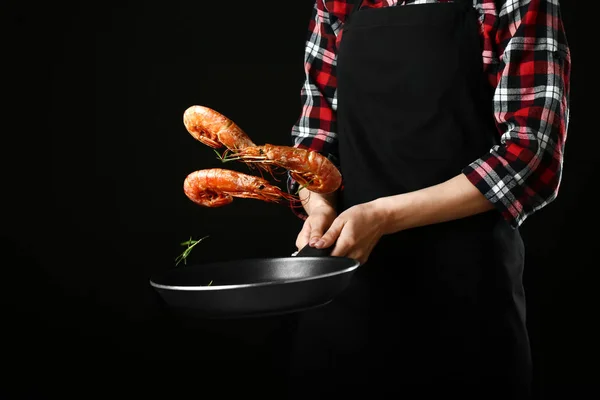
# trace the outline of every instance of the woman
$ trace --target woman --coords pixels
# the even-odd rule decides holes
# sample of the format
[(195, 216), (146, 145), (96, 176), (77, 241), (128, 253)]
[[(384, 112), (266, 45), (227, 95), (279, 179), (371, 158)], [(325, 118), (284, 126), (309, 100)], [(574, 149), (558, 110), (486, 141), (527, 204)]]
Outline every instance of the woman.
[[(366, 1), (316, 0), (306, 48), (306, 81), (302, 94), (305, 108), (292, 133), (295, 145), (324, 153), (337, 163), (345, 180), (339, 192), (327, 196), (300, 190), (305, 221), (296, 243), (299, 249), (307, 245), (331, 249), (331, 255), (357, 258), (361, 263), (351, 287), (331, 304), (299, 315), (290, 382), (291, 398), (352, 398), (366, 388), (373, 395), (428, 393), (487, 399), (527, 399), (531, 390), (531, 361), (525, 315), (525, 299), (522, 281), (524, 249), (518, 229), (527, 217), (552, 201), (558, 193), (568, 121), (570, 56), (557, 2), (549, 0)], [(294, 192), (298, 185), (290, 178), (289, 189)]]

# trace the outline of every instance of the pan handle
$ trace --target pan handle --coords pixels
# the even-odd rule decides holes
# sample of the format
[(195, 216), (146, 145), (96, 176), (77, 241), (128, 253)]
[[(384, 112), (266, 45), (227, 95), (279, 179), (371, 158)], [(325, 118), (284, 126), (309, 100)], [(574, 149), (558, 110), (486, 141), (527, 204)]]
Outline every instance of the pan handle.
[(307, 244), (295, 254), (295, 256), (304, 257), (329, 257), (333, 249), (334, 245), (327, 248), (321, 248), (321, 249), (313, 247)]

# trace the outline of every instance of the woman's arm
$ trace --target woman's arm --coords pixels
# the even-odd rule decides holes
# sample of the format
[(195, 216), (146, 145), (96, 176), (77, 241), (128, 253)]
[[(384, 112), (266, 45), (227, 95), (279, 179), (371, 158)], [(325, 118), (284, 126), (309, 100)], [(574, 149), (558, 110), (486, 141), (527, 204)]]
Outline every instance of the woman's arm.
[(384, 222), (383, 227), (383, 233), (388, 234), (411, 228), (438, 223), (470, 216), (494, 209), (493, 204), (483, 196), (479, 190), (467, 179), (465, 175), (461, 174), (443, 183), (420, 190), (400, 195), (386, 197), (375, 200), (373, 206), (378, 209)]
[(487, 20), (486, 55), (491, 53), (493, 47), (498, 55), (496, 67), (492, 65), (490, 78), (495, 86), (494, 105), (494, 115), (501, 135), (500, 144), (462, 170), (466, 177), (502, 214), (514, 228), (518, 226), (530, 215), (553, 201), (557, 196), (562, 174), (564, 148), (568, 126), (571, 59), (558, 2), (547, 0), (497, 0), (496, 20)]
[(496, 28), (493, 47), (501, 54), (492, 81), (495, 86), (494, 113), (501, 137), (500, 143), (465, 168), (460, 175), (443, 183), (411, 193), (392, 196), (355, 206), (341, 213), (316, 246), (326, 248), (338, 240), (332, 255), (347, 256), (365, 260), (381, 235), (415, 227), (466, 217), (496, 208), (513, 227), (518, 227), (528, 216), (556, 199), (562, 174), (563, 157), (569, 116), (569, 98), (571, 59), (558, 3), (547, 0), (506, 0), (495, 3), (506, 3), (497, 11), (498, 18), (492, 25)]
[[(344, 1), (332, 2), (326, 2), (322, 0), (316, 0), (313, 7), (311, 18), (309, 22), (304, 61), (305, 80), (301, 90), (301, 96), (302, 110), (299, 118), (292, 128), (291, 134), (294, 147), (307, 148), (318, 152), (329, 158), (338, 167), (337, 130), (337, 120), (336, 116), (337, 104), (336, 64), (337, 54), (337, 41), (341, 33), (342, 23), (352, 6), (348, 4), (343, 7), (339, 7)], [(321, 199), (319, 195), (313, 193), (309, 198), (305, 197), (302, 202), (303, 208), (296, 204), (294, 210), (299, 217), (306, 218), (306, 209), (313, 200)], [(288, 191), (294, 194), (298, 192), (299, 185), (288, 175)], [(328, 9), (326, 3), (334, 4), (335, 12)]]

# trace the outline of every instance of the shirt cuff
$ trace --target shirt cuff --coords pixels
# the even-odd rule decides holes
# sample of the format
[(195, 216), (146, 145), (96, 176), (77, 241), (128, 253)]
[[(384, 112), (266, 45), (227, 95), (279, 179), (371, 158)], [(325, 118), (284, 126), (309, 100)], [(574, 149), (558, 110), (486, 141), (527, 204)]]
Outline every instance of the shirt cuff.
[(505, 167), (497, 157), (492, 154), (489, 154), (479, 159), (474, 161), (462, 170), (463, 173), (469, 180), (495, 207), (512, 228), (517, 228), (524, 222), (528, 215), (525, 211), (523, 204), (517, 197), (515, 193), (519, 188), (519, 183), (511, 173)]
[[(290, 200), (290, 206), (293, 213), (298, 217), (304, 221), (308, 216), (299, 200)], [(288, 171), (287, 184), (287, 189), (288, 193), (296, 196), (300, 187), (299, 183), (292, 178)]]

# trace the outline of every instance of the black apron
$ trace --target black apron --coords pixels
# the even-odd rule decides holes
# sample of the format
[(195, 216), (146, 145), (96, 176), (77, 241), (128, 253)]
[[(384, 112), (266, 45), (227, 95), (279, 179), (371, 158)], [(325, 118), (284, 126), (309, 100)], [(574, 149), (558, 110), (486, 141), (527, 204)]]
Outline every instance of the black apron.
[[(530, 393), (531, 361), (525, 319), (525, 299), (522, 281), (524, 249), (518, 230), (511, 228), (496, 210), (471, 217), (387, 235), (379, 241), (366, 264), (358, 268), (350, 288), (327, 306), (300, 314), (294, 344), (288, 398), (364, 398), (363, 391), (373, 398), (392, 395), (440, 394), (482, 399), (525, 399)], [(499, 138), (493, 119), (492, 89), (484, 78), (477, 13), (469, 0), (464, 1), (358, 10), (358, 4), (344, 26), (337, 60), (339, 159), (344, 182), (339, 211), (380, 197), (409, 192), (443, 182), (461, 173), (464, 167), (490, 150)]]

